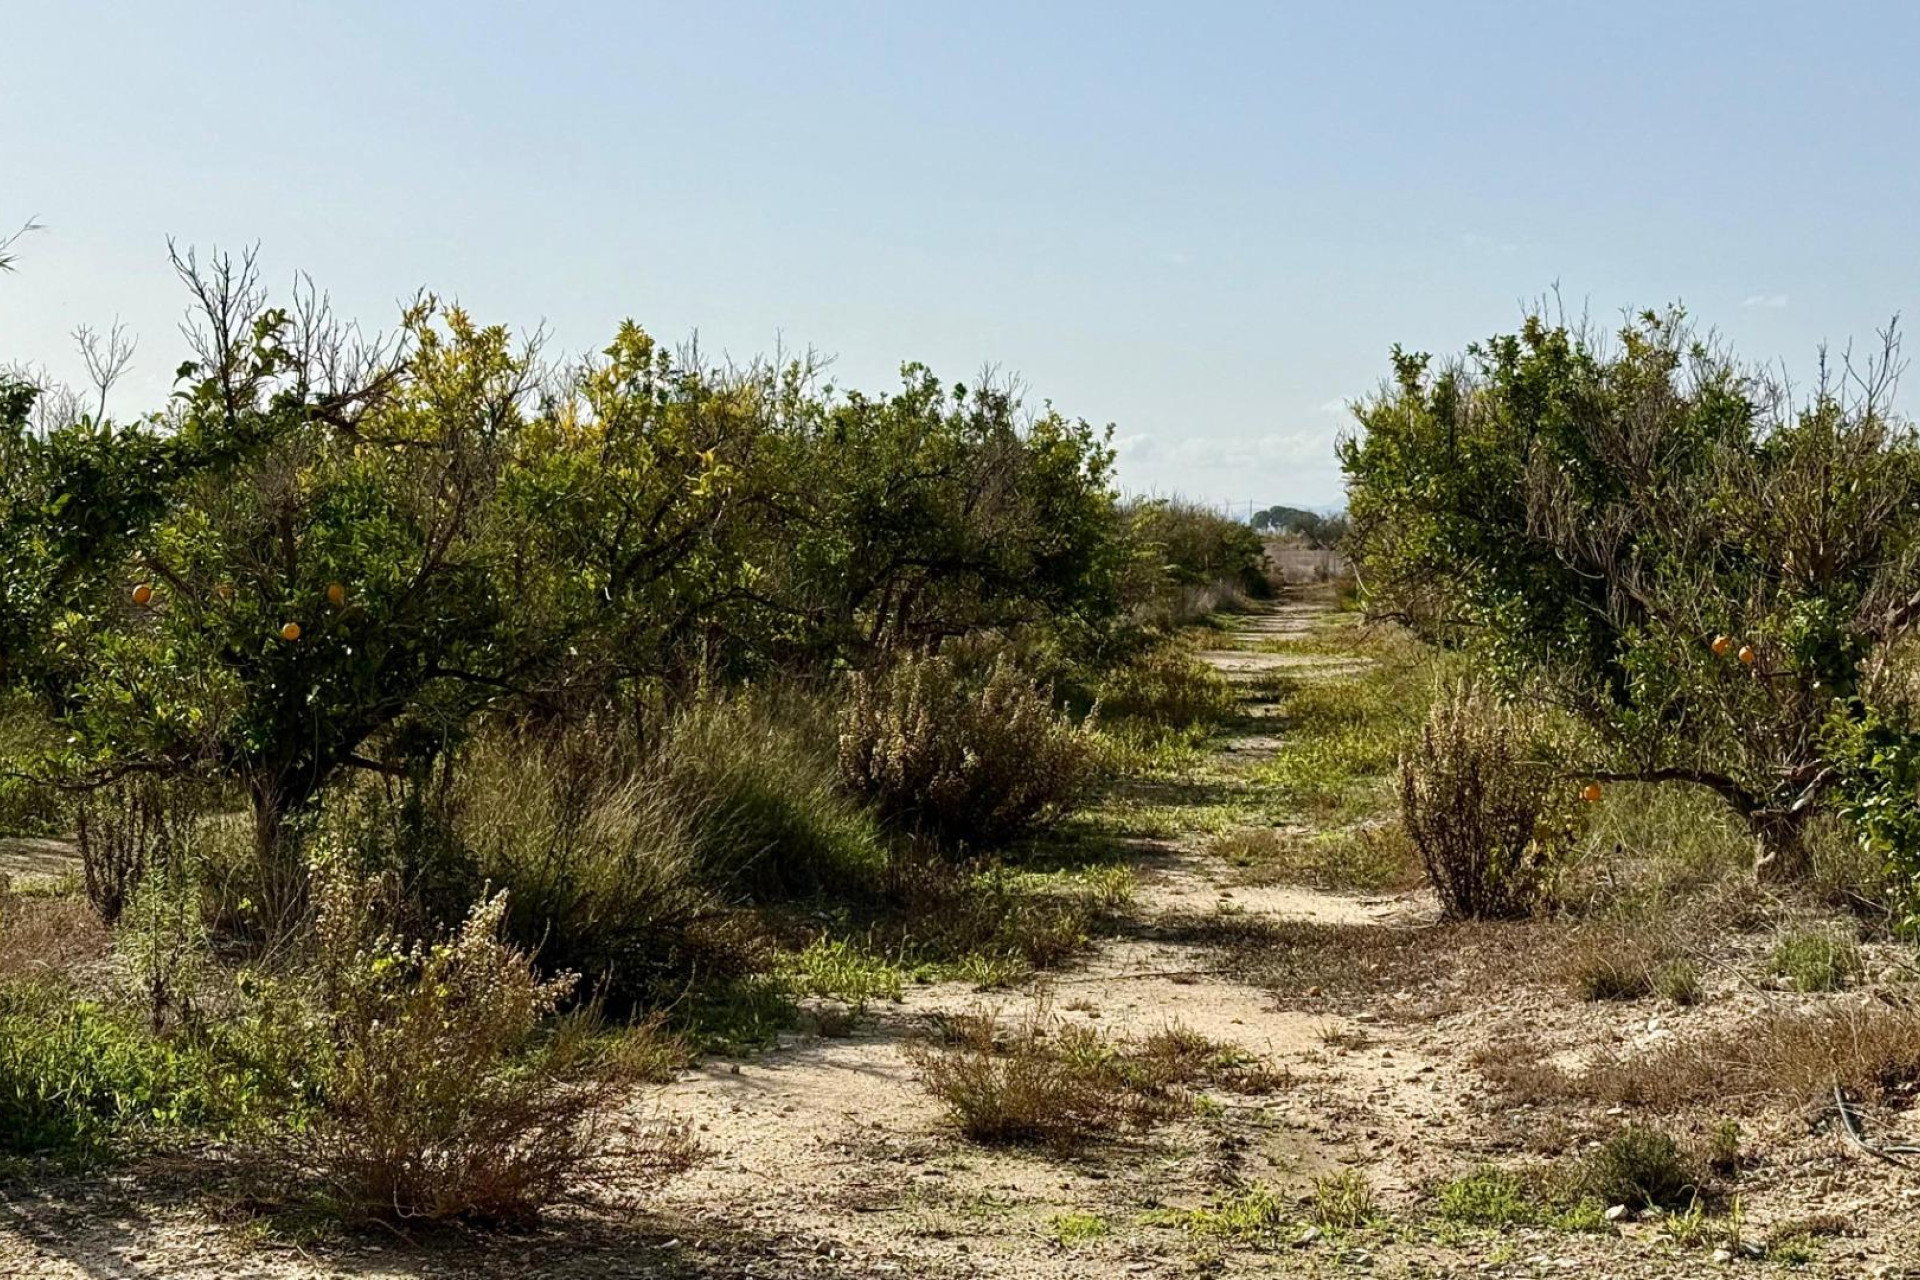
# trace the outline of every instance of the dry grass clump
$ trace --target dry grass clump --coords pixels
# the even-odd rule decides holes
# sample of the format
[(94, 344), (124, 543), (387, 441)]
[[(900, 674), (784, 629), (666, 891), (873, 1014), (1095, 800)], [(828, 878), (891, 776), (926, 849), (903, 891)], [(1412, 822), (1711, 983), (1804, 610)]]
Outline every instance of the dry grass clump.
[(1398, 823), (1375, 823), (1324, 833), (1288, 827), (1247, 828), (1216, 837), (1208, 852), (1243, 870), (1249, 883), (1299, 883), (1323, 888), (1374, 891), (1410, 887), (1420, 882), (1420, 863), (1416, 849)]
[(1001, 655), (977, 688), (964, 679), (953, 660), (937, 656), (903, 658), (878, 676), (855, 676), (841, 726), (839, 759), (843, 779), (855, 793), (867, 797), (889, 815), (967, 844), (994, 845), (1062, 816), (1078, 804), (1093, 774), (1094, 736), (1056, 710), (1048, 693)]
[(1400, 772), (1401, 817), (1447, 915), (1458, 918), (1498, 918), (1530, 914), (1545, 889), (1546, 857), (1555, 840), (1547, 815), (1551, 775), (1526, 757), (1527, 726), (1465, 682), (1448, 690), (1435, 704), (1417, 739), (1402, 757)]
[(1613, 922), (1582, 930), (1571, 939), (1564, 963), (1568, 982), (1581, 999), (1627, 1001), (1658, 995), (1683, 1005), (1696, 1004), (1701, 994), (1697, 970), (1658, 921)]
[(63, 973), (107, 951), (109, 933), (86, 901), (75, 897), (23, 894), (13, 890), (6, 877), (0, 874), (0, 987)]
[(1279, 1087), (1274, 1072), (1255, 1068), (1245, 1056), (1183, 1028), (1171, 1027), (1137, 1040), (1113, 1040), (1087, 1027), (1060, 1022), (1042, 1008), (1008, 1031), (991, 1012), (966, 1015), (946, 1022), (942, 1043), (917, 1045), (912, 1055), (925, 1086), (945, 1103), (962, 1133), (978, 1142), (1041, 1145), (1062, 1149), (1174, 1119), (1192, 1110), (1195, 1086), (1205, 1081), (1251, 1082), (1255, 1091)]
[(1543, 1061), (1537, 1047), (1513, 1040), (1490, 1045), (1475, 1057), (1475, 1065), (1491, 1085), (1511, 1100), (1525, 1102), (1581, 1100), (1676, 1111), (1699, 1106), (1746, 1114), (1772, 1106), (1800, 1106), (1828, 1099), (1837, 1084), (1853, 1097), (1885, 1101), (1905, 1100), (1920, 1084), (1920, 1010), (1910, 1005), (1876, 1004), (1769, 1013), (1726, 1029), (1631, 1053), (1614, 1053), (1577, 1072)]

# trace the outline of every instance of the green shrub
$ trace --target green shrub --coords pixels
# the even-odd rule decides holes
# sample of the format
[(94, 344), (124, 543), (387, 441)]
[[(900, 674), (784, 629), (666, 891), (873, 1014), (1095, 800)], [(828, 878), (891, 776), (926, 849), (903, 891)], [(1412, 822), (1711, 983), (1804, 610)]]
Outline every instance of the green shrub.
[(696, 865), (703, 879), (729, 896), (742, 892), (768, 897), (827, 890), (850, 891), (872, 888), (886, 864), (886, 846), (873, 815), (840, 788), (833, 719), (820, 702), (786, 694), (701, 700), (673, 720), (658, 749), (659, 770), (667, 789), (690, 820)]
[(1470, 918), (1523, 915), (1532, 910), (1545, 885), (1554, 832), (1546, 818), (1551, 780), (1543, 769), (1527, 761), (1523, 748), (1524, 726), (1466, 683), (1454, 686), (1434, 707), (1424, 729), (1402, 759), (1400, 777), (1401, 822), (1417, 848), (1446, 914)]
[(1127, 722), (1173, 730), (1213, 725), (1232, 717), (1238, 706), (1233, 686), (1216, 670), (1197, 660), (1187, 646), (1171, 642), (1158, 645), (1105, 675), (1097, 688), (1102, 721)]
[(1796, 989), (1803, 992), (1822, 992), (1839, 990), (1860, 973), (1862, 965), (1858, 945), (1852, 940), (1825, 931), (1790, 931), (1777, 942), (1772, 955), (1773, 973), (1787, 977)]
[(951, 661), (937, 656), (902, 659), (877, 676), (856, 675), (839, 737), (842, 778), (857, 793), (871, 798), (888, 815), (962, 843), (985, 845), (998, 844), (1062, 816), (1079, 802), (1091, 777), (1092, 736), (1055, 710), (1045, 692), (1002, 657), (977, 688), (960, 679)]
[(1659, 1130), (1628, 1124), (1581, 1161), (1575, 1179), (1580, 1190), (1607, 1203), (1639, 1207), (1682, 1208), (1694, 1202), (1703, 1184), (1703, 1175), (1670, 1134)]

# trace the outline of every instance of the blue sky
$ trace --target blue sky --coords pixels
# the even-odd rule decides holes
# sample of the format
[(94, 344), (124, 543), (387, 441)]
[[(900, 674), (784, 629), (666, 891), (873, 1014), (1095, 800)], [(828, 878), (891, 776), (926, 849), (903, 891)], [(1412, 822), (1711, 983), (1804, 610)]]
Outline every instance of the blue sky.
[(167, 236), (204, 248), (259, 243), (271, 279), (309, 271), (345, 311), (377, 325), (420, 285), (459, 299), (482, 318), (547, 328), (557, 349), (600, 346), (621, 317), (737, 355), (808, 344), (834, 355), (841, 384), (883, 386), (909, 358), (956, 378), (998, 364), (1070, 414), (1117, 424), (1126, 486), (1243, 504), (1338, 502), (1332, 447), (1344, 400), (1378, 384), (1392, 343), (1445, 352), (1514, 323), (1522, 301), (1553, 287), (1598, 315), (1680, 299), (1748, 355), (1810, 369), (1817, 344), (1862, 338), (1920, 299), (1918, 6), (1899, 4), (851, 4), (52, 4), (8, 6), (0, 16), (0, 222), (45, 222), (0, 290), (0, 356), (75, 374), (69, 330), (122, 317), (142, 340), (120, 410), (157, 402), (183, 350), (174, 328), (184, 300), (164, 261)]

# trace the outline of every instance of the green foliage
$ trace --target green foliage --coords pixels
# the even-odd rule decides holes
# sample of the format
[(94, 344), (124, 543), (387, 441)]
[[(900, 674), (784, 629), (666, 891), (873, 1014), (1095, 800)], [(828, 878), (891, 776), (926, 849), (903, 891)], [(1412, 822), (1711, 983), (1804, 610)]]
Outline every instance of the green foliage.
[(1427, 356), (1394, 351), (1395, 385), (1355, 410), (1363, 430), (1341, 446), (1354, 528), (1352, 549), (1377, 606), (1411, 620), (1432, 636), (1474, 646), (1485, 669), (1576, 712), (1622, 772), (1691, 781), (1713, 788), (1767, 841), (1773, 870), (1796, 873), (1804, 860), (1796, 836), (1807, 806), (1828, 781), (1814, 732), (1836, 709), (1849, 716), (1870, 654), (1901, 631), (1920, 576), (1914, 524), (1920, 505), (1920, 449), (1888, 408), (1894, 354), (1820, 384), (1800, 404), (1705, 340), (1676, 311), (1636, 316), (1613, 341), (1530, 314), (1519, 333), (1470, 347), (1464, 359), (1436, 369)]
[(840, 767), (846, 783), (894, 818), (968, 844), (991, 846), (1057, 819), (1079, 803), (1091, 778), (1092, 735), (1055, 710), (1048, 694), (1001, 657), (976, 687), (964, 679), (951, 660), (935, 656), (902, 658), (878, 676), (858, 675), (853, 682), (840, 736)]
[(1773, 972), (1789, 979), (1797, 991), (1820, 992), (1840, 990), (1860, 974), (1862, 967), (1859, 949), (1854, 940), (1823, 931), (1792, 931), (1783, 936), (1775, 946), (1771, 960)]
[(1313, 511), (1282, 505), (1277, 505), (1254, 513), (1248, 523), (1256, 531), (1296, 535), (1315, 547), (1326, 548), (1337, 546), (1348, 532), (1348, 522), (1344, 512), (1326, 516)]
[(53, 1153), (88, 1158), (104, 1154), (116, 1140), (182, 1129), (223, 1132), (280, 1115), (294, 1105), (307, 1082), (300, 1053), (309, 1048), (295, 1026), (290, 1030), (271, 1013), (234, 1019), (219, 1030), (157, 1034), (103, 1003), (77, 998), (65, 987), (42, 985), (0, 988), (0, 1150), (17, 1154)]
[(1683, 1208), (1695, 1202), (1703, 1185), (1703, 1176), (1669, 1133), (1628, 1123), (1582, 1160), (1577, 1176), (1579, 1190), (1609, 1204), (1624, 1204), (1634, 1207)]

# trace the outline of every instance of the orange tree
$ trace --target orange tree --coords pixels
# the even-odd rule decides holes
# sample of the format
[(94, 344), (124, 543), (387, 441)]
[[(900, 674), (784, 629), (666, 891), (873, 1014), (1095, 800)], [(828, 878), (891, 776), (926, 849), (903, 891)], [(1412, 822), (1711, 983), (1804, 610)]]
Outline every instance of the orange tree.
[(1072, 644), (1092, 643), (1118, 612), (1118, 573), (1124, 553), (1107, 434), (1049, 408), (1028, 416), (1012, 390), (989, 382), (947, 387), (923, 366), (909, 364), (893, 394), (808, 395), (770, 378), (764, 387), (771, 412), (740, 490), (751, 574), (741, 592), (747, 624), (774, 657), (817, 663), (864, 663), (893, 649), (932, 649), (948, 638), (984, 630), (1043, 625)]
[(1449, 643), (1473, 646), (1512, 689), (1548, 697), (1592, 729), (1599, 753), (1583, 766), (1590, 777), (1685, 781), (1712, 789), (1752, 826), (1765, 872), (1788, 875), (1801, 865), (1803, 820), (1841, 778), (1827, 747), (1836, 724), (1860, 719), (1870, 665), (1920, 614), (1920, 455), (1909, 427), (1889, 414), (1893, 348), (1867, 368), (1823, 379), (1803, 404), (1695, 334), (1678, 311), (1637, 316), (1613, 340), (1530, 315), (1518, 334), (1498, 337), (1445, 366), (1395, 350), (1395, 381), (1356, 409), (1360, 431), (1341, 445), (1353, 527), (1350, 545), (1371, 604)]
[[(619, 570), (645, 558), (654, 572), (695, 555), (697, 542), (677, 535), (709, 505), (715, 489), (707, 462), (669, 432), (629, 447), (625, 468), (575, 464), (606, 424), (588, 420), (611, 402), (575, 388), (536, 398), (537, 367), (505, 332), (426, 299), (407, 309), (397, 338), (367, 344), (332, 321), (310, 293), (289, 309), (269, 307), (249, 263), (218, 262), (207, 272), (182, 264), (199, 306), (198, 358), (182, 370), (182, 389), (169, 412), (113, 434), (115, 458), (156, 456), (122, 555), (53, 629), (60, 709), (80, 758), (65, 763), (82, 778), (206, 767), (238, 781), (250, 799), (265, 889), (297, 897), (300, 869), (288, 827), (343, 769), (409, 775), (453, 741), (478, 711), (536, 700), (633, 590)], [(606, 486), (667, 493), (662, 510), (602, 544), (580, 527), (602, 517)], [(46, 486), (57, 504), (86, 472), (55, 467)], [(618, 371), (633, 340), (624, 333), (611, 364)]]

